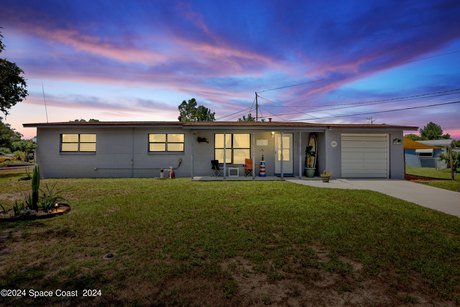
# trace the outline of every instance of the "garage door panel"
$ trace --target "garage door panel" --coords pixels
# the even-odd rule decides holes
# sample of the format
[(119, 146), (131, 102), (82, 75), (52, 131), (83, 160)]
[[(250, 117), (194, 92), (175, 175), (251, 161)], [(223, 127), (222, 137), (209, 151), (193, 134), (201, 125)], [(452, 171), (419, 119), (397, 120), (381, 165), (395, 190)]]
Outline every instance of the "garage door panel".
[(351, 152), (355, 153), (359, 152), (368, 153), (380, 153), (384, 152), (387, 148), (381, 147), (371, 147), (359, 146), (356, 146), (352, 147), (342, 148), (342, 152)]
[(389, 146), (388, 135), (384, 134), (342, 134), (341, 140), (342, 170), (342, 177), (381, 178), (388, 178)]
[(350, 174), (346, 177), (355, 178), (383, 178), (381, 173), (377, 172), (378, 173), (370, 173), (372, 174), (366, 173), (348, 173)]
[(374, 158), (387, 159), (387, 154), (383, 152), (381, 151), (383, 150), (377, 151), (365, 152), (361, 152), (365, 150), (359, 149), (361, 151), (355, 152), (351, 150), (343, 151), (342, 152), (343, 154), (347, 154), (346, 155), (345, 159), (354, 159), (357, 157), (367, 157)]

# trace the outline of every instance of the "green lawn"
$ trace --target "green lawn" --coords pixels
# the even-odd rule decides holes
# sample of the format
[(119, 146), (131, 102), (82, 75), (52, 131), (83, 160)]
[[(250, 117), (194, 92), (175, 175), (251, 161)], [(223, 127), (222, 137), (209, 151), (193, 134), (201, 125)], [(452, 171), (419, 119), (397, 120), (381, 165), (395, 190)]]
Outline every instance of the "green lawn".
[[(32, 222), (0, 223), (0, 289), (79, 290), (79, 298), (1, 298), (12, 304), (126, 304), (187, 305), (310, 304), (314, 302), (324, 305), (345, 304), (388, 305), (460, 302), (460, 219), (371, 191), (319, 189), (282, 182), (193, 182), (188, 179), (166, 180), (142, 179), (63, 179), (59, 180), (42, 180), (42, 184), (52, 183), (65, 190), (65, 195), (72, 207), (71, 213), (51, 219)], [(0, 200), (7, 206), (11, 206), (15, 198), (28, 189), (30, 182), (17, 182), (18, 175), (0, 175)], [(83, 289), (102, 289), (102, 295), (94, 298), (81, 297)]]
[[(406, 174), (420, 176), (424, 177), (435, 178), (434, 180), (421, 180), (418, 182), (425, 184), (436, 187), (454, 191), (460, 192), (460, 173), (455, 174), (455, 180), (451, 180), (451, 176), (450, 169), (437, 170), (433, 168), (420, 168), (406, 167)], [(441, 180), (435, 180), (439, 178)]]

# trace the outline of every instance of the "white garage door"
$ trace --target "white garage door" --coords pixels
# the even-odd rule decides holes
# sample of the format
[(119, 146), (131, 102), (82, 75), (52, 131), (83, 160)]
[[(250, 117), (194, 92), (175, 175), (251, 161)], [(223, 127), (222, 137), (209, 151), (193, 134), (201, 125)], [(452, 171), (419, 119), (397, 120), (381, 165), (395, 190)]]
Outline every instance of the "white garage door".
[(341, 163), (342, 177), (385, 178), (389, 177), (389, 139), (388, 134), (341, 134)]

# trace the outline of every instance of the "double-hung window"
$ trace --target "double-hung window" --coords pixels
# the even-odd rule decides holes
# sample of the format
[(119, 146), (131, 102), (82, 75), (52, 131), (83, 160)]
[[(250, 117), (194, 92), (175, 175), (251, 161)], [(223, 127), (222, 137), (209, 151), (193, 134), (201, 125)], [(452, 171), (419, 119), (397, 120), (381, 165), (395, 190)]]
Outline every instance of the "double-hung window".
[(96, 134), (69, 134), (61, 134), (61, 147), (60, 145), (61, 152), (96, 152)]
[(245, 164), (245, 159), (250, 159), (251, 143), (250, 138), (250, 134), (232, 134), (215, 134), (215, 159), (222, 163), (224, 162), (224, 144), (226, 152), (225, 157), (226, 161), (225, 162), (230, 164)]
[(184, 152), (184, 134), (177, 134), (157, 133), (149, 134), (149, 152)]

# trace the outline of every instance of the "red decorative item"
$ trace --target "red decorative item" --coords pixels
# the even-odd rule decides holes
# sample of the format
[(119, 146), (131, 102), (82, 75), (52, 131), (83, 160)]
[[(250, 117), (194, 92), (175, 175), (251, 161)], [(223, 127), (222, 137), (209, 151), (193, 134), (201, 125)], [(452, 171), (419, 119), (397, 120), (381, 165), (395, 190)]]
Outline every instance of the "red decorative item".
[(171, 179), (175, 179), (175, 173), (173, 168), (171, 167), (170, 166), (169, 173), (169, 178)]

